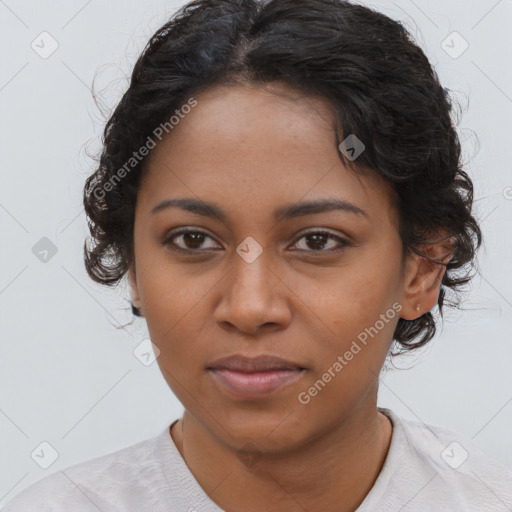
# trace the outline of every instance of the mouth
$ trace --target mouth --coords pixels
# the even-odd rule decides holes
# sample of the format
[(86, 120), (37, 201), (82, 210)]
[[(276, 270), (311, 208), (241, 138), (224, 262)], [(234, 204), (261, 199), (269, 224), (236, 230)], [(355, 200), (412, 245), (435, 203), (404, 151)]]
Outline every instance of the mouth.
[(276, 392), (300, 378), (307, 369), (295, 363), (276, 357), (270, 356), (248, 357), (236, 355), (221, 359), (208, 366), (207, 370), (224, 391), (239, 398), (258, 398), (267, 396)]

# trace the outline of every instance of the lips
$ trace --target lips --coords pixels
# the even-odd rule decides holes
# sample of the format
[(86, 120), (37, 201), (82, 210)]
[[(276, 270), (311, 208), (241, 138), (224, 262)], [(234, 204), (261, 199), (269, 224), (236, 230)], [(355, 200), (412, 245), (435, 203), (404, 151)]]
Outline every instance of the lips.
[(278, 357), (264, 355), (252, 358), (236, 355), (220, 359), (213, 363), (207, 368), (217, 370), (221, 369), (237, 372), (249, 373), (266, 372), (281, 370), (291, 370), (304, 369), (294, 363)]
[(301, 377), (304, 372), (305, 368), (293, 362), (274, 356), (263, 355), (256, 357), (247, 357), (239, 355), (219, 359), (206, 368), (220, 387), (230, 395), (240, 398), (260, 398), (273, 393)]

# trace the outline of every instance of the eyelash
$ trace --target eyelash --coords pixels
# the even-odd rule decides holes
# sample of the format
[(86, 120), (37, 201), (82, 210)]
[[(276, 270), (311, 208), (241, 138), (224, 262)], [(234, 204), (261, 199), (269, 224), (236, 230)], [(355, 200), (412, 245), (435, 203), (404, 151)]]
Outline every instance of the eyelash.
[[(167, 237), (162, 243), (162, 245), (167, 246), (173, 251), (191, 254), (192, 253), (202, 253), (218, 249), (184, 249), (175, 245), (173, 241), (176, 237), (185, 234), (200, 234), (206, 237), (213, 239), (211, 236), (201, 230), (183, 229)], [(322, 250), (312, 250), (298, 249), (298, 251), (302, 251), (308, 253), (329, 253), (327, 254), (337, 253), (343, 250), (350, 245), (347, 241), (331, 233), (324, 230), (320, 230), (316, 231), (311, 231), (303, 234), (294, 242), (294, 246), (299, 241), (308, 236), (315, 235), (326, 235), (328, 239), (336, 240), (341, 246), (336, 249)]]

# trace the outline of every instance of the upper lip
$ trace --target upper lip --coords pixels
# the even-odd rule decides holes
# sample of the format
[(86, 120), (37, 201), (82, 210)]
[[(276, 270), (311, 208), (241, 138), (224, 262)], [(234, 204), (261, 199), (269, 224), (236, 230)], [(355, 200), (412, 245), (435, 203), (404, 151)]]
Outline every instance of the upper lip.
[(282, 370), (302, 370), (304, 368), (297, 364), (275, 356), (266, 355), (262, 355), (255, 357), (250, 357), (239, 355), (230, 356), (218, 359), (209, 365), (207, 369), (211, 369), (216, 370), (225, 369), (238, 372), (244, 372), (248, 373), (255, 372), (262, 372)]

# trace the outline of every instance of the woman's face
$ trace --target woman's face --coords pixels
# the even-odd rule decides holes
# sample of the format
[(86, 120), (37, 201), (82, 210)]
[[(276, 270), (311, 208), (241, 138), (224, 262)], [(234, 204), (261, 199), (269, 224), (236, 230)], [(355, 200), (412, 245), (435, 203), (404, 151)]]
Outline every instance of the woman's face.
[[(329, 106), (321, 100), (302, 96), (283, 85), (263, 87), (218, 86), (196, 96), (197, 104), (150, 153), (137, 201), (134, 236), (135, 270), (130, 274), (134, 303), (143, 309), (152, 341), (160, 351), (158, 362), (165, 379), (188, 412), (215, 438), (237, 449), (251, 442), (261, 450), (278, 451), (303, 444), (335, 428), (356, 409), (375, 406), (379, 373), (389, 349), (399, 316), (405, 281), (401, 266), (402, 248), (391, 188), (374, 174), (362, 177), (345, 168), (339, 158)], [(327, 200), (343, 202), (350, 207), (329, 209), (308, 204)], [(186, 200), (193, 208), (165, 205), (168, 200)], [(186, 228), (191, 234), (171, 236)], [(275, 216), (290, 209), (288, 216)]]

